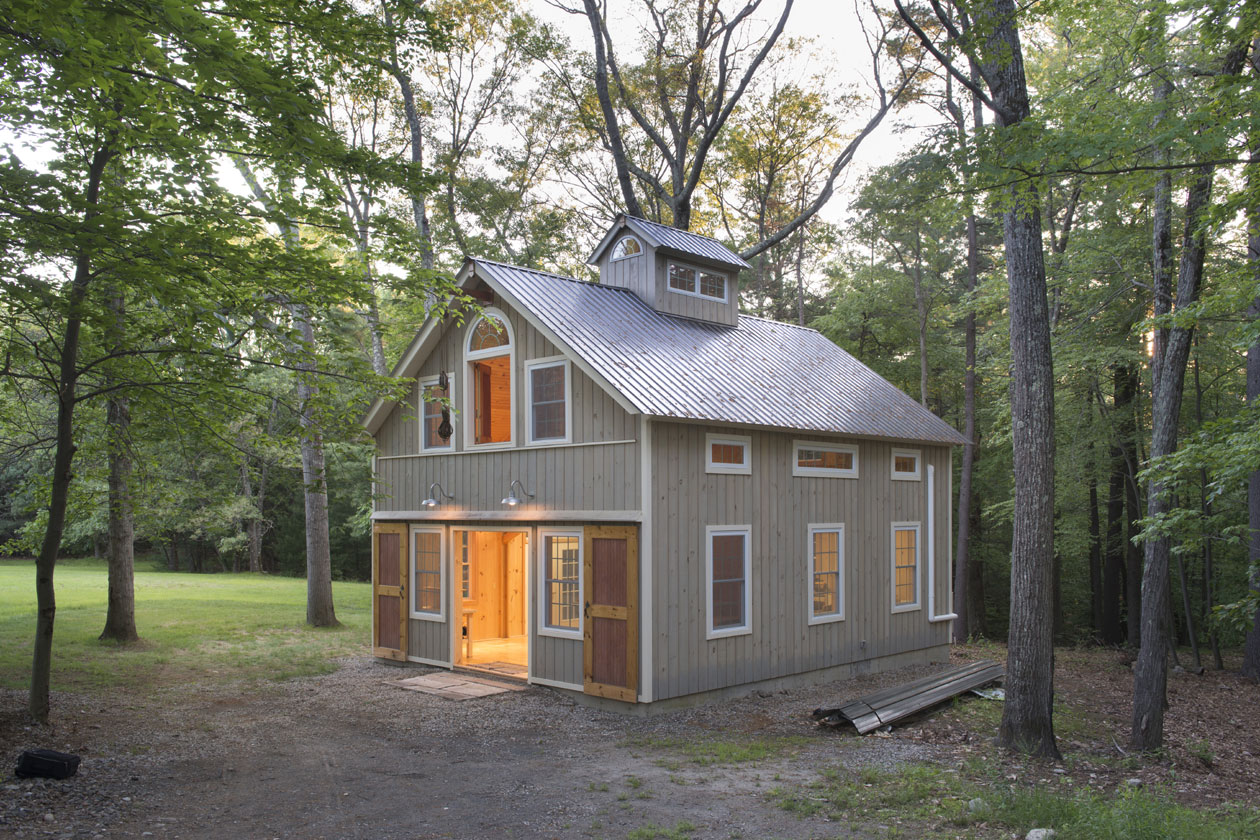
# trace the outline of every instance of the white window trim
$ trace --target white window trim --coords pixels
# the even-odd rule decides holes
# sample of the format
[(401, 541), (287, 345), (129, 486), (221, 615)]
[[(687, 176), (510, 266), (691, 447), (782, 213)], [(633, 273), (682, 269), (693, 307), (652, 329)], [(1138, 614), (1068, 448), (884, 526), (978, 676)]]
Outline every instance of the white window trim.
[[(439, 622), (446, 622), (446, 606), (448, 595), (447, 555), (445, 529), (438, 527), (413, 526), (409, 530), (409, 575), (408, 586), (411, 591), (408, 601), (410, 618)], [(415, 584), (416, 558), (416, 541), (414, 536), (419, 533), (431, 533), (439, 535), (439, 608), (437, 612), (421, 611), (415, 607), (418, 588)]]
[[(730, 474), (751, 475), (752, 465), (751, 436), (733, 435), (717, 433), (707, 433), (705, 437), (706, 473), (717, 474)], [(714, 443), (721, 443), (742, 446), (744, 450), (744, 464), (734, 464), (714, 463), (712, 459), (712, 447)]]
[[(731, 280), (729, 275), (719, 270), (703, 268), (674, 260), (670, 260), (666, 263), (665, 286), (670, 293), (698, 298), (702, 300), (720, 303), (729, 303)], [(670, 282), (671, 269), (674, 265), (694, 271), (695, 291), (691, 292), (673, 288)], [(700, 293), (700, 279), (699, 275), (702, 271), (706, 273), (722, 276), (724, 280), (723, 289), (725, 294), (720, 298)]]
[[(572, 442), (572, 371), (570, 361), (565, 356), (553, 356), (526, 361), (524, 368), (525, 387), (524, 418), (527, 445), (547, 445), (566, 444)], [(537, 368), (556, 367), (563, 367), (564, 373), (565, 427), (564, 437), (534, 439), (533, 412), (533, 390), (532, 371)]]
[[(737, 525), (707, 526), (705, 534), (705, 552), (706, 640), (751, 634), (751, 592), (752, 588), (751, 573), (751, 524)], [(718, 536), (739, 534), (744, 536), (744, 625), (714, 629), (713, 598), (713, 537)]]
[[(808, 625), (816, 625), (844, 621), (845, 614), (845, 532), (843, 523), (832, 523), (828, 524), (810, 524), (807, 528), (809, 577), (807, 590), (808, 610)], [(814, 611), (814, 578), (817, 573), (814, 550), (814, 535), (820, 532), (837, 532), (838, 536), (837, 576), (838, 580), (837, 593), (838, 612), (818, 615)]]
[(426, 446), (425, 441), (424, 414), (425, 392), (428, 387), (437, 385), (439, 381), (439, 376), (431, 376), (418, 379), (419, 447), (420, 453), (448, 453), (454, 451), (457, 432), (456, 427), (456, 413), (454, 407), (458, 404), (456, 400), (455, 377), (453, 372), (448, 372), (448, 400), (451, 407), (451, 422), (453, 429), (450, 439), (443, 446)]
[[(584, 615), (583, 602), (585, 597), (584, 564), (584, 529), (563, 529), (539, 528), (537, 544), (538, 617), (537, 634), (541, 636), (569, 639), (583, 640), (584, 635)], [(579, 602), (578, 627), (574, 629), (550, 627), (547, 624), (548, 599), (547, 595), (546, 540), (548, 536), (576, 537), (578, 544), (578, 584)]]
[[(470, 322), (463, 337), (464, 375), (470, 385), (463, 396), (464, 417), (470, 420), (465, 425), (464, 449), (482, 451), (514, 448), (517, 444), (517, 395), (519, 391), (516, 367), (516, 340), (510, 320), (505, 313), (494, 307), (484, 308), (478, 317)], [(503, 442), (476, 444), (476, 385), (471, 374), (473, 362), (504, 355), (509, 356), (510, 389), (513, 405), (509, 418), (509, 439)], [(473, 332), (479, 322), (487, 316), (496, 318), (504, 324), (508, 340), (508, 345), (477, 351), (469, 351), (469, 345)]]
[[(890, 470), (892, 480), (913, 481), (920, 481), (922, 473), (922, 461), (921, 450), (915, 449), (901, 449), (893, 448), (890, 454)], [(913, 457), (915, 461), (915, 469), (913, 473), (899, 473), (896, 469), (896, 460), (897, 456)]]
[[(890, 536), (890, 578), (891, 592), (890, 596), (891, 612), (896, 613), (903, 613), (921, 609), (922, 593), (921, 577), (922, 573), (922, 530), (920, 522), (892, 522)], [(912, 530), (916, 532), (915, 549), (915, 572), (914, 576), (915, 592), (915, 602), (898, 606), (896, 592), (896, 534), (898, 530)]]
[(630, 254), (624, 254), (612, 257), (613, 261), (637, 257), (644, 253), (643, 244), (637, 237), (628, 234), (619, 237), (613, 247), (612, 253), (615, 254), (623, 241), (627, 239), (634, 240), (639, 247), (637, 252)]
[[(859, 475), (859, 452), (858, 447), (854, 445), (808, 440), (794, 440), (792, 456), (792, 475), (796, 477), (820, 477), (857, 479)], [(853, 457), (853, 468), (849, 470), (809, 467), (800, 467), (799, 462), (800, 452), (802, 448), (851, 453)]]

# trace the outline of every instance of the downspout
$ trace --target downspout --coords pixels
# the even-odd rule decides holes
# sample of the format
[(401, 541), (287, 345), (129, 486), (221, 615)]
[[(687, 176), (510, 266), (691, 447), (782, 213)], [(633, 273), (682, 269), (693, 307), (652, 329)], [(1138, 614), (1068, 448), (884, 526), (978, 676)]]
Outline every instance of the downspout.
[(926, 516), (927, 520), (928, 542), (927, 550), (929, 586), (928, 595), (928, 610), (930, 623), (937, 623), (951, 621), (959, 617), (954, 613), (939, 615), (935, 614), (935, 588), (936, 584), (935, 563), (936, 527), (935, 529), (934, 480), (935, 467), (928, 464), (926, 468), (927, 488)]

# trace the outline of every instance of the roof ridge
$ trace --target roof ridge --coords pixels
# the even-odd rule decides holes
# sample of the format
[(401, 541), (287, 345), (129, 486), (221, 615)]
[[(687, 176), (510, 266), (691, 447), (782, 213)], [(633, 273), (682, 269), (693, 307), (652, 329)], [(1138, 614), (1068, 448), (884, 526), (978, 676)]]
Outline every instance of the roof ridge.
[(636, 216), (625, 214), (627, 218), (639, 221), (659, 227), (665, 228), (700, 238), (706, 239), (729, 249), (729, 247), (714, 237), (692, 231), (688, 229), (675, 228), (675, 227)]
[(795, 329), (813, 333), (821, 335), (820, 331), (816, 329), (788, 322), (778, 321), (774, 319), (761, 316), (740, 313), (739, 317), (771, 323), (777, 326), (789, 327)]
[(485, 263), (515, 270), (528, 272), (577, 284), (585, 285), (623, 292), (630, 292), (630, 290), (618, 287), (600, 283), (596, 281), (582, 280), (553, 272), (522, 266), (482, 257), (468, 257), (473, 263)]

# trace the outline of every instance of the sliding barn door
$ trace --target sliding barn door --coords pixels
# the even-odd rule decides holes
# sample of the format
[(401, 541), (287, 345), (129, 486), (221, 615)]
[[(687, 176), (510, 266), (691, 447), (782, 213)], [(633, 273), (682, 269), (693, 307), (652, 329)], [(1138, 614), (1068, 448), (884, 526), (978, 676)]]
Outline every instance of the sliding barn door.
[(585, 530), (584, 561), (584, 691), (589, 694), (636, 703), (638, 683), (638, 558), (637, 529), (632, 526), (588, 526)]
[(387, 523), (374, 525), (373, 542), (373, 654), (378, 657), (405, 661), (407, 654), (407, 627), (406, 590), (407, 573), (406, 546), (406, 525)]

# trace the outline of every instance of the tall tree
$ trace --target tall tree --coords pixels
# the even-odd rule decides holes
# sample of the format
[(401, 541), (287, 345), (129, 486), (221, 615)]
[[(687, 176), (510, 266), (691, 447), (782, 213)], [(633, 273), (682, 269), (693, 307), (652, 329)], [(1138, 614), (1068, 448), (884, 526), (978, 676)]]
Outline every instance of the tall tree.
[[(1171, 289), (1160, 276), (1161, 264), (1166, 258), (1157, 222), (1154, 248), (1156, 269), (1154, 310), (1158, 319), (1152, 363), (1151, 432), (1150, 459), (1156, 460), (1170, 456), (1176, 451), (1185, 373), (1193, 339), (1194, 321), (1187, 317), (1201, 295), (1208, 240), (1208, 224), (1216, 166), (1212, 162), (1195, 166), (1185, 205), (1185, 222), (1177, 280), (1175, 308), (1170, 302)], [(1150, 751), (1162, 747), (1167, 677), (1167, 651), (1171, 644), (1168, 622), (1171, 613), (1169, 575), (1171, 540), (1168, 534), (1158, 532), (1147, 537), (1142, 581), (1141, 644), (1135, 666), (1131, 743), (1135, 749)], [(1172, 490), (1159, 476), (1150, 481), (1147, 505), (1148, 517), (1157, 519), (1173, 508)], [(1239, 75), (1251, 45), (1249, 41), (1230, 44), (1216, 72), (1224, 80)], [(1171, 83), (1160, 83), (1157, 102), (1170, 94)], [(1169, 324), (1169, 315), (1179, 316)]]
[[(758, 35), (760, 0), (749, 0), (727, 11), (719, 0), (693, 0), (679, 5), (643, 0), (643, 12), (647, 16), (645, 58), (641, 65), (627, 66), (619, 59), (605, 0), (583, 0), (582, 6), (566, 10), (588, 18), (594, 45), (593, 83), (600, 113), (594, 127), (600, 142), (613, 159), (622, 204), (631, 215), (645, 216), (644, 203), (664, 209), (658, 220), (686, 230), (693, 224), (693, 205), (716, 141), (780, 38), (793, 7), (793, 0), (785, 0), (782, 10)], [(830, 200), (839, 175), (853, 159), (861, 144), (879, 125), (910, 85), (917, 67), (904, 65), (907, 57), (891, 46), (886, 30), (871, 37), (875, 104), (867, 121), (836, 154), (817, 194), (809, 198), (801, 212), (773, 233), (740, 253), (747, 260), (790, 237)], [(884, 63), (892, 58), (897, 76), (889, 85), (883, 81)]]
[[(1003, 228), (1009, 293), (1010, 341), (1012, 358), (1011, 407), (1015, 485), (1013, 519), (1010, 628), (1008, 638), (1008, 687), (998, 739), (1005, 746), (1047, 757), (1059, 757), (1053, 729), (1053, 650), (1051, 604), (1054, 522), (1054, 397), (1049, 320), (1038, 192), (1034, 181), (1013, 180), (1004, 197)], [(1013, 131), (1031, 114), (1014, 1), (994, 0), (974, 8), (975, 20), (954, 20), (940, 4), (933, 4), (934, 22), (944, 33), (952, 54), (966, 55), (973, 61), (984, 84), (975, 83), (949, 59), (901, 0), (895, 0), (899, 14), (923, 44), (958, 82), (973, 92), (994, 112), (998, 129), (1005, 129), (1007, 149), (1014, 142)]]
[(4, 310), (10, 377), (29, 375), (53, 393), (57, 405), (47, 515), (36, 563), (37, 614), (29, 709), (35, 720), (48, 719), (55, 602), (53, 576), (65, 529), (76, 444), (75, 415), (80, 402), (105, 395), (96, 379), (98, 360), (81, 358), (83, 348), (98, 348), (106, 307), (100, 290), (123, 282), (166, 318), (163, 330), (145, 330), (143, 345), (127, 333), (127, 353), (140, 359), (181, 358), (198, 369), (185, 380), (152, 363), (131, 387), (151, 389), (201, 387), (203, 399), (228, 399), (227, 383), (239, 373), (241, 336), (261, 327), (250, 314), (229, 307), (255, 307), (308, 270), (256, 241), (253, 214), (219, 183), (219, 163), (224, 150), (262, 161), (286, 160), (309, 182), (321, 184), (320, 169), (329, 158), (351, 165), (340, 142), (323, 129), (308, 66), (253, 49), (245, 33), (257, 28), (281, 28), (297, 42), (319, 33), (318, 48), (352, 54), (373, 30), (350, 7), (336, 3), (314, 7), (292, 0), (219, 4), (211, 8), (180, 0), (149, 4), (10, 1), (0, 33), (0, 127), (23, 144), (0, 163), (0, 237), (10, 244), (0, 262), (8, 304)]

